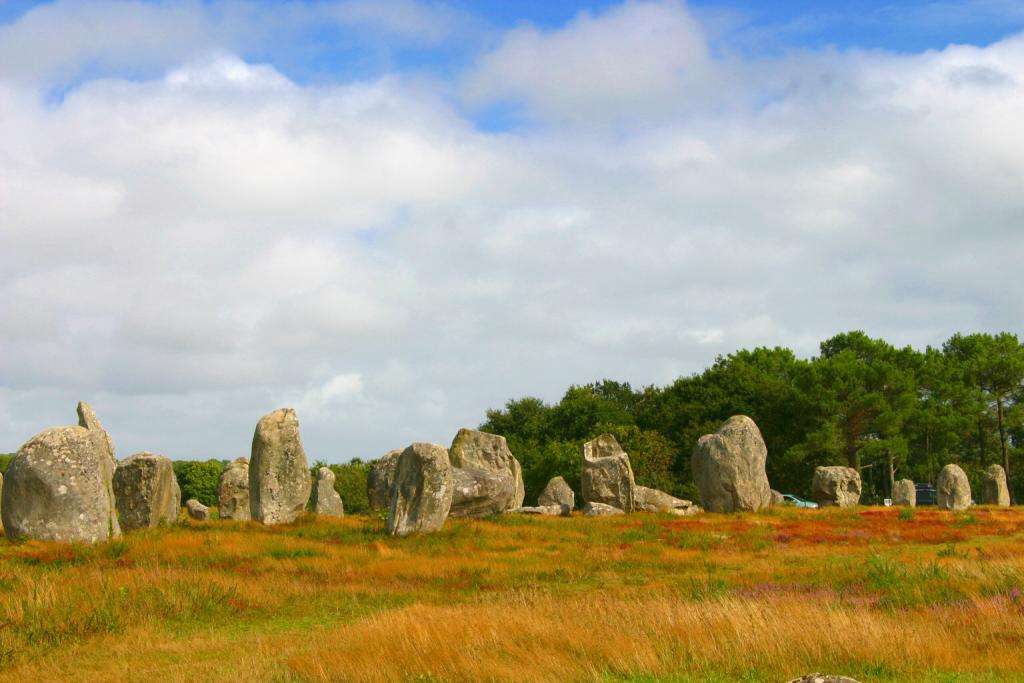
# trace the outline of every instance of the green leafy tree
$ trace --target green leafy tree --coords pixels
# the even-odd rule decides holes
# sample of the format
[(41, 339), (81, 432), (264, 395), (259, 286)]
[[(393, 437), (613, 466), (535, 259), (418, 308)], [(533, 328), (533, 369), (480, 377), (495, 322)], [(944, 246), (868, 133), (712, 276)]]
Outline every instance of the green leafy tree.
[(328, 467), (335, 475), (334, 488), (341, 497), (346, 514), (369, 514), (369, 507), (367, 487), (367, 480), (372, 464), (363, 462), (360, 458), (354, 458), (347, 464), (328, 464), (318, 459), (310, 469), (314, 487), (316, 482), (316, 478), (320, 467)]
[(211, 459), (206, 461), (173, 461), (173, 467), (182, 495), (181, 499), (182, 503), (193, 498), (206, 506), (217, 506), (217, 483), (227, 461)]

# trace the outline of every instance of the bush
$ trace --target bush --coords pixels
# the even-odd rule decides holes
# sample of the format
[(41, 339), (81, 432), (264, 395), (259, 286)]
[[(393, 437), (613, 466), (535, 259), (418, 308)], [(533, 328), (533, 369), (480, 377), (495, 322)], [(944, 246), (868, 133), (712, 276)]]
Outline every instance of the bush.
[(226, 461), (212, 459), (207, 461), (175, 461), (172, 465), (182, 493), (181, 502), (194, 498), (204, 505), (211, 506), (217, 505), (217, 486), (219, 478), (226, 464)]
[(15, 456), (17, 454), (11, 453), (7, 454), (0, 454), (0, 473), (5, 473), (11, 461)]

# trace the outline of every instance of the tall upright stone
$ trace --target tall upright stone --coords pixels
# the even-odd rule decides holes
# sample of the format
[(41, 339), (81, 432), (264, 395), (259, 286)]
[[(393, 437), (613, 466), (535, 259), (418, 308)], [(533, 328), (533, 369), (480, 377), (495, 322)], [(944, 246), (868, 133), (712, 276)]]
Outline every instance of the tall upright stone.
[(525, 496), (525, 490), (520, 463), (513, 455), (508, 447), (505, 437), (462, 427), (455, 437), (449, 450), (449, 457), (451, 465), (456, 468), (494, 472), (500, 474), (507, 473), (512, 481), (512, 492), (499, 511), (522, 506)]
[(860, 475), (856, 469), (842, 466), (818, 466), (815, 470), (812, 480), (811, 491), (812, 498), (822, 507), (834, 506), (839, 507), (850, 507), (858, 505), (862, 489), (862, 483)]
[(287, 408), (274, 411), (262, 417), (255, 428), (249, 467), (249, 482), (250, 512), (252, 519), (268, 525), (293, 522), (303, 512), (310, 495), (311, 481), (305, 453), (300, 438), (298, 419), (293, 409)]
[(986, 505), (1003, 506), (1010, 506), (1010, 498), (1005, 470), (1001, 465), (993, 464), (986, 469), (984, 479), (984, 501)]
[(415, 532), (429, 532), (438, 530), (442, 527), (451, 507), (454, 490), (454, 476), (447, 449), (440, 445), (428, 443), (414, 443), (403, 451), (397, 462), (395, 476), (390, 493), (390, 506), (387, 522), (387, 532), (392, 535), (404, 535)]
[(940, 472), (936, 485), (936, 492), (937, 506), (941, 509), (956, 511), (966, 510), (971, 504), (971, 490), (969, 481), (965, 472), (957, 464), (947, 464)]
[(141, 452), (133, 455), (118, 464), (113, 477), (113, 487), (121, 529), (125, 531), (158, 527), (161, 523), (170, 524), (177, 520), (181, 507), (181, 492), (170, 458), (148, 452)]
[(93, 543), (120, 536), (120, 528), (112, 485), (113, 473), (112, 441), (101, 427), (69, 426), (50, 428), (36, 435), (23, 445), (9, 465), (2, 483), (2, 519), (7, 535), (13, 538), (23, 537), (53, 541)]
[(581, 477), (582, 496), (585, 503), (600, 503), (614, 507), (626, 512), (632, 512), (636, 508), (635, 497), (635, 481), (629, 458), (613, 435), (603, 434), (583, 445)]
[(76, 409), (79, 420), (79, 426), (93, 432), (99, 442), (101, 442), (102, 449), (108, 454), (111, 465), (111, 476), (117, 464), (115, 448), (112, 440), (109, 434), (103, 427), (91, 405), (84, 401), (78, 403)]
[(759, 511), (771, 506), (771, 490), (766, 473), (767, 450), (762, 436), (757, 426), (751, 418), (740, 415), (729, 418), (716, 433), (702, 436), (693, 450), (691, 463), (694, 479), (698, 487), (702, 507), (709, 512)]
[(892, 497), (893, 506), (916, 507), (916, 488), (914, 482), (909, 479), (902, 479), (897, 481), (893, 484)]
[(327, 467), (320, 467), (317, 472), (317, 480), (313, 488), (312, 499), (313, 509), (318, 515), (334, 517), (344, 517), (343, 503), (340, 495), (335, 488), (335, 473)]
[(388, 452), (373, 463), (367, 477), (367, 491), (369, 507), (372, 510), (383, 510), (387, 512), (390, 507), (390, 490), (393, 483), (398, 459), (404, 449), (395, 449)]
[(225, 520), (247, 521), (251, 520), (249, 488), (249, 462), (247, 458), (241, 457), (230, 462), (221, 473), (217, 487), (218, 511), (219, 518)]

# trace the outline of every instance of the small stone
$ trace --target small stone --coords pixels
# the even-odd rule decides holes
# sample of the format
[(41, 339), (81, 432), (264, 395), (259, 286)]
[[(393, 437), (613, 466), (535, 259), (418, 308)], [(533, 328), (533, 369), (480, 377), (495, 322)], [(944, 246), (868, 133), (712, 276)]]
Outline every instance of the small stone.
[(223, 520), (250, 521), (251, 517), (249, 491), (249, 463), (247, 458), (241, 457), (230, 462), (221, 473), (217, 487), (218, 509), (219, 518)]
[(557, 504), (549, 504), (551, 505), (529, 506), (523, 506), (511, 509), (505, 511), (505, 514), (527, 514), (549, 516), (567, 516), (571, 515), (571, 510), (568, 506)]
[(550, 480), (538, 498), (538, 505), (543, 507), (552, 505), (567, 506), (570, 511), (575, 507), (575, 493), (562, 476), (556, 476)]
[(583, 509), (584, 515), (588, 517), (599, 516), (612, 516), (625, 514), (624, 511), (613, 506), (598, 502), (587, 502)]
[(334, 517), (344, 517), (343, 503), (339, 493), (335, 489), (335, 473), (327, 467), (319, 467), (316, 484), (313, 488), (313, 509), (318, 515)]
[(688, 511), (695, 506), (691, 501), (677, 498), (659, 490), (641, 486), (636, 486), (635, 491), (636, 510), (651, 512), (671, 512), (675, 514), (693, 514)]
[(785, 499), (782, 493), (777, 490), (771, 489), (771, 506), (776, 507), (781, 506), (785, 504)]
[(186, 503), (187, 512), (190, 518), (197, 520), (204, 521), (209, 519), (209, 508), (195, 499), (189, 499)]

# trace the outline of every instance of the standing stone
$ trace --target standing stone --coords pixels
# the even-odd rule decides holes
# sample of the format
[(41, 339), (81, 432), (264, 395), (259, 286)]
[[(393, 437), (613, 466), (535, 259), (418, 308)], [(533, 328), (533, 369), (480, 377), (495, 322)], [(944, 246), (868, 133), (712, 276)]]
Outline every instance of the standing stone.
[(574, 492), (562, 476), (556, 476), (550, 480), (538, 498), (538, 506), (543, 507), (553, 505), (565, 506), (571, 511), (575, 506), (575, 496)]
[(902, 479), (894, 483), (892, 493), (892, 502), (894, 506), (916, 507), (916, 488), (914, 482), (909, 479)]
[(818, 466), (815, 470), (812, 481), (811, 494), (815, 501), (822, 507), (833, 506), (844, 508), (858, 505), (861, 492), (861, 479), (857, 470), (852, 468), (839, 466)]
[(336, 517), (344, 517), (343, 503), (339, 493), (335, 489), (335, 473), (327, 467), (319, 467), (317, 474), (317, 481), (313, 489), (313, 509), (318, 515)]
[(510, 470), (499, 471), (461, 468), (453, 467), (453, 496), (448, 516), (452, 518), (480, 518), (499, 514), (506, 510), (513, 509), (508, 507), (508, 503), (516, 494), (515, 481)]
[(223, 520), (249, 521), (251, 518), (249, 488), (249, 462), (247, 458), (241, 457), (230, 462), (221, 473), (217, 487), (218, 510), (219, 518)]
[(79, 420), (79, 426), (97, 434), (97, 438), (101, 441), (103, 450), (108, 454), (111, 465), (111, 477), (117, 465), (115, 450), (113, 442), (108, 432), (104, 429), (92, 407), (87, 402), (79, 402), (76, 409)]
[(641, 486), (635, 486), (635, 500), (636, 510), (650, 512), (666, 512), (683, 516), (696, 513), (697, 509), (691, 501), (677, 498), (659, 490)]
[(491, 471), (500, 473), (507, 472), (513, 483), (512, 491), (501, 510), (521, 507), (526, 494), (520, 464), (509, 449), (505, 437), (465, 428), (461, 428), (453, 441), (448, 454), (452, 467), (473, 470)]
[(947, 464), (940, 472), (936, 486), (937, 508), (954, 511), (966, 510), (971, 504), (971, 491), (969, 481), (964, 471), (957, 464)]
[(984, 504), (999, 506), (1010, 506), (1010, 499), (1005, 471), (1001, 465), (993, 464), (986, 469), (984, 479)]
[(691, 460), (693, 475), (698, 488), (703, 509), (713, 512), (758, 511), (771, 505), (771, 491), (765, 470), (767, 450), (761, 434), (753, 420), (743, 415), (732, 417), (724, 423), (716, 433), (702, 436), (694, 448)]
[(784, 496), (779, 492), (772, 488), (772, 507), (780, 507), (786, 504), (786, 500)]
[(189, 499), (186, 503), (187, 512), (190, 518), (201, 521), (209, 520), (209, 508), (195, 499)]
[(113, 472), (112, 446), (109, 437), (102, 429), (72, 426), (50, 428), (33, 437), (21, 447), (9, 465), (2, 483), (2, 520), (8, 536), (13, 538), (24, 537), (49, 541), (94, 543), (121, 536), (112, 484)]
[(604, 434), (584, 444), (581, 475), (581, 485), (583, 500), (588, 503), (600, 503), (614, 507), (624, 512), (632, 512), (635, 508), (635, 479), (628, 456), (623, 450), (613, 435)]
[(367, 491), (370, 510), (380, 509), (387, 511), (390, 506), (390, 490), (393, 483), (398, 459), (403, 449), (396, 449), (390, 451), (373, 463), (367, 478)]
[(454, 478), (447, 450), (442, 446), (429, 443), (414, 443), (403, 451), (397, 462), (394, 481), (390, 493), (391, 502), (387, 522), (387, 532), (391, 535), (404, 535), (414, 532), (429, 532), (438, 530), (442, 527), (451, 507), (454, 490)]
[(156, 527), (162, 523), (170, 524), (176, 521), (180, 510), (181, 491), (173, 470), (172, 461), (166, 457), (148, 452), (141, 452), (133, 455), (118, 464), (113, 477), (113, 487), (121, 529), (125, 531)]
[(613, 516), (625, 514), (623, 510), (613, 506), (598, 502), (587, 502), (582, 510), (585, 517), (602, 516)]
[(300, 437), (298, 420), (293, 408), (275, 410), (261, 418), (255, 430), (249, 467), (250, 514), (253, 520), (266, 524), (292, 523), (304, 510), (310, 495), (311, 480), (305, 454)]

